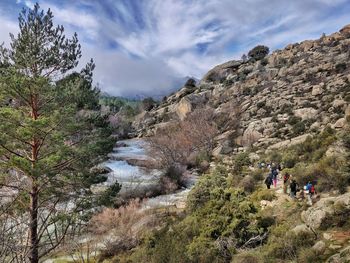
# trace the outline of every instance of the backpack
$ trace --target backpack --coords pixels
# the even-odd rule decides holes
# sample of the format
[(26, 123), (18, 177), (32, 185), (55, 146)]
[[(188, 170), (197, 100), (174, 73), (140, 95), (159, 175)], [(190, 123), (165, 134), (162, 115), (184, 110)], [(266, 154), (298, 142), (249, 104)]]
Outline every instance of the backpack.
[(312, 185), (310, 191), (311, 194), (314, 194), (315, 193), (315, 189), (314, 185)]

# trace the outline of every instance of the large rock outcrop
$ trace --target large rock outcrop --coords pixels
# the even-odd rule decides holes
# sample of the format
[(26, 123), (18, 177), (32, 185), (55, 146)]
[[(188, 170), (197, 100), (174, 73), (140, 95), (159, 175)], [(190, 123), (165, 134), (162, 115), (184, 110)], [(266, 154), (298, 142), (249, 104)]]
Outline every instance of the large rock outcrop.
[(346, 209), (350, 210), (350, 192), (342, 195), (334, 197), (323, 198), (319, 201), (312, 207), (302, 212), (301, 216), (303, 220), (307, 226), (314, 230), (324, 227), (331, 227), (328, 225), (324, 225), (328, 222), (327, 220), (331, 219), (333, 215), (338, 211), (336, 210), (340, 208), (342, 209)]
[(207, 106), (214, 108), (220, 122), (218, 123), (221, 134), (233, 130), (233, 125), (225, 125), (239, 116), (239, 128), (235, 127), (236, 138), (231, 138), (233, 146), (240, 147), (253, 145), (267, 147), (280, 142), (288, 142), (301, 135), (323, 129), (326, 125), (331, 125), (335, 128), (340, 129), (344, 126), (344, 116), (350, 112), (350, 24), (338, 32), (312, 40), (307, 40), (300, 43), (290, 44), (282, 50), (277, 50), (260, 61), (230, 61), (217, 66), (210, 70), (196, 86), (184, 87), (177, 92), (165, 98), (159, 106), (149, 111), (143, 120), (137, 122), (135, 127), (140, 135), (151, 134), (159, 123), (166, 122), (170, 120), (183, 119), (196, 108)]

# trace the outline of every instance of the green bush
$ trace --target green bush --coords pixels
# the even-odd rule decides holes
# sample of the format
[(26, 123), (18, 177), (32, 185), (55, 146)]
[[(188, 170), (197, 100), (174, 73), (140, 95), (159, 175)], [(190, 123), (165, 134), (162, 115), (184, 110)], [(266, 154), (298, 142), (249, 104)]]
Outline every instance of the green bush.
[[(140, 262), (229, 262), (240, 247), (253, 237), (264, 234), (272, 223), (270, 219), (263, 217), (258, 217), (258, 210), (250, 198), (243, 190), (232, 187), (228, 182), (229, 178), (226, 171), (220, 166), (210, 174), (204, 175), (190, 193), (188, 199), (188, 214), (183, 218), (176, 222), (171, 222), (168, 226), (156, 231), (149, 237), (143, 241), (139, 248), (134, 251), (132, 255), (133, 259), (140, 259), (142, 253), (146, 254)], [(258, 246), (260, 243), (255, 244), (250, 244), (250, 247)]]
[(269, 160), (272, 162), (277, 163), (281, 163), (282, 159), (282, 157), (281, 153), (277, 150), (272, 150), (274, 151), (270, 152), (269, 156)]
[(268, 170), (266, 169), (253, 169), (255, 170), (251, 171), (251, 175), (255, 181), (259, 182), (260, 181), (264, 179), (264, 175), (268, 173)]
[(268, 64), (268, 60), (265, 58), (264, 57), (261, 61), (261, 65), (264, 66), (266, 66)]
[(255, 189), (256, 185), (256, 182), (253, 177), (248, 175), (248, 176), (243, 177), (243, 178), (240, 182), (239, 186), (243, 188), (244, 191), (248, 193), (252, 193)]
[(258, 110), (259, 109), (265, 107), (266, 103), (265, 101), (261, 101), (263, 102), (258, 102), (257, 105)]
[(309, 248), (302, 248), (298, 254), (298, 257), (297, 262), (300, 263), (320, 263), (325, 261), (322, 259), (320, 254), (314, 250)]
[(335, 65), (335, 69), (337, 73), (340, 73), (344, 71), (347, 67), (346, 63), (339, 63)]
[(269, 52), (269, 48), (266, 46), (262, 45), (258, 45), (248, 52), (248, 57), (255, 60), (260, 60), (267, 56)]
[(260, 256), (255, 255), (252, 253), (247, 252), (242, 254), (237, 255), (236, 254), (231, 262), (232, 263), (260, 263), (264, 262), (258, 257)]
[(295, 152), (289, 151), (291, 152), (286, 152), (282, 157), (282, 162), (285, 168), (293, 168), (298, 161), (299, 158)]
[(304, 122), (301, 122), (301, 121), (293, 125), (293, 128), (292, 128), (294, 135), (300, 135), (305, 132), (306, 127), (305, 126)]
[(334, 156), (324, 157), (316, 163), (309, 164), (305, 163), (297, 163), (291, 171), (292, 174), (296, 179), (299, 185), (301, 186), (305, 185), (308, 181), (317, 182), (316, 189), (318, 191), (323, 191), (338, 190), (341, 192), (345, 192), (347, 186), (349, 178), (340, 171), (342, 170), (338, 168), (344, 166), (344, 160), (338, 157)]
[(267, 216), (265, 217), (259, 218), (257, 224), (258, 228), (261, 228), (265, 230), (266, 231), (267, 231), (269, 227), (273, 226), (276, 222), (275, 218), (271, 216)]
[(337, 203), (333, 205), (334, 213), (335, 214), (327, 214), (326, 219), (322, 222), (321, 229), (325, 230), (334, 227), (340, 228), (338, 227), (344, 227), (349, 228), (350, 226), (349, 218), (350, 216), (350, 208), (343, 203)]
[(293, 125), (294, 125), (301, 121), (301, 118), (293, 115), (291, 116), (290, 116), (287, 122), (288, 124)]
[(211, 197), (211, 191), (216, 188), (222, 188), (226, 187), (227, 183), (226, 181), (227, 173), (226, 169), (219, 165), (212, 173), (207, 175), (203, 175), (193, 188), (189, 194), (187, 200), (187, 207), (189, 211), (193, 211), (202, 207), (205, 203), (209, 201)]
[(277, 198), (274, 191), (272, 191), (268, 189), (258, 189), (251, 195), (251, 199), (257, 202), (261, 202), (259, 201), (263, 200), (271, 201)]
[(248, 152), (242, 152), (244, 153), (240, 153), (235, 157), (234, 162), (234, 168), (236, 172), (241, 172), (244, 166), (249, 166), (251, 164)]
[(272, 230), (271, 235), (266, 245), (266, 255), (268, 259), (272, 259), (272, 258), (276, 259), (289, 260), (296, 260), (298, 256), (298, 252), (305, 248), (310, 248), (314, 243), (314, 236), (312, 233), (306, 232), (295, 233), (289, 230), (291, 226), (288, 224), (283, 224), (276, 227)]

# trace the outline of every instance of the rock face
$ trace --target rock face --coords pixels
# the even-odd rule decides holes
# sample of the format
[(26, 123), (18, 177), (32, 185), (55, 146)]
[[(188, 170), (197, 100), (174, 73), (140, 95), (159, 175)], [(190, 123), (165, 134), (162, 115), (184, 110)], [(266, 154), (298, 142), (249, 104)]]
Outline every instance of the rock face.
[(227, 125), (233, 120), (239, 116), (239, 128), (235, 127), (236, 138), (231, 137), (231, 144), (238, 148), (252, 145), (267, 147), (280, 142), (287, 142), (300, 135), (323, 129), (327, 124), (339, 129), (343, 128), (345, 114), (350, 114), (350, 61), (349, 57), (350, 47), (350, 24), (339, 31), (316, 40), (309, 40), (288, 45), (285, 49), (276, 51), (259, 61), (230, 61), (217, 66), (209, 71), (198, 84), (193, 83), (192, 87), (185, 86), (175, 93), (165, 98), (159, 106), (151, 110), (135, 123), (135, 128), (140, 135), (152, 134), (158, 124), (172, 120), (183, 119), (194, 110), (206, 106), (212, 107), (220, 120), (219, 124), (220, 132), (224, 134), (229, 131), (233, 131), (232, 125)]
[(344, 207), (346, 209), (350, 209), (350, 192), (336, 197), (323, 198), (312, 207), (307, 210), (302, 212), (301, 216), (306, 225), (314, 230), (316, 230), (322, 227), (324, 223), (326, 223), (327, 218), (332, 217), (335, 212), (335, 207), (340, 206)]

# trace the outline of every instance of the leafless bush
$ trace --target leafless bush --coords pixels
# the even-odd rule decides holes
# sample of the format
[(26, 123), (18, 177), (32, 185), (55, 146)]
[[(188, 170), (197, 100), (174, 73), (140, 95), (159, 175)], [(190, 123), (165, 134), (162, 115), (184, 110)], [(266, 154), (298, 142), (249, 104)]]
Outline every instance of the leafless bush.
[(94, 238), (99, 238), (103, 244), (99, 260), (112, 257), (123, 251), (129, 250), (135, 247), (139, 244), (143, 230), (155, 226), (158, 222), (157, 216), (153, 214), (149, 214), (146, 210), (142, 210), (142, 203), (139, 199), (135, 199), (128, 204), (117, 209), (105, 208), (101, 213), (97, 214), (91, 219), (89, 229)]
[(214, 139), (218, 132), (215, 122), (213, 121), (214, 113), (211, 108), (201, 108), (196, 110), (189, 114), (185, 120), (171, 124), (157, 131), (155, 135), (147, 140), (150, 142), (152, 154), (158, 158), (162, 167), (166, 168), (180, 164), (184, 165), (187, 164), (190, 155), (194, 153), (206, 152), (210, 154), (214, 146)]
[(97, 235), (100, 235), (113, 232), (115, 234), (122, 237), (125, 236), (132, 236), (136, 233), (133, 233), (133, 227), (135, 223), (139, 222), (141, 218), (146, 215), (140, 211), (141, 206), (141, 202), (138, 198), (134, 200), (130, 201), (128, 205), (122, 206), (118, 209), (106, 208), (100, 213), (94, 216), (93, 217), (90, 223), (90, 228), (93, 233)]

